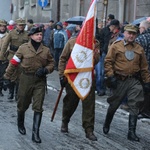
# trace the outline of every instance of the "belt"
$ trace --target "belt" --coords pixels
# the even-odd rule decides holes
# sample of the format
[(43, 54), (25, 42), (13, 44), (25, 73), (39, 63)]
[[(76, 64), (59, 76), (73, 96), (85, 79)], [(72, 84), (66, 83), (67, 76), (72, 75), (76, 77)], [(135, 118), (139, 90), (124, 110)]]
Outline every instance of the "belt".
[(124, 76), (124, 75), (119, 74), (115, 74), (116, 78), (120, 80), (124, 80), (128, 79), (135, 78), (135, 74), (131, 75)]
[(14, 52), (16, 52), (18, 50), (19, 46), (10, 45), (10, 50)]
[(30, 76), (35, 76), (35, 73), (27, 72), (23, 72), (25, 71), (21, 72), (25, 75)]

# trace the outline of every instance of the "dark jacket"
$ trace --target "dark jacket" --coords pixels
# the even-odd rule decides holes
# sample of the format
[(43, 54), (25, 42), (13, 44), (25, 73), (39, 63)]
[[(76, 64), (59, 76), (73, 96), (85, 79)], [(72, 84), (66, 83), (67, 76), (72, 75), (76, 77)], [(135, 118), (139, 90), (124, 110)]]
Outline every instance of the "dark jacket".
[(44, 33), (43, 44), (48, 47), (50, 48), (53, 47), (53, 42), (52, 44), (51, 36), (54, 31), (52, 27), (48, 27), (45, 31)]
[(58, 30), (56, 29), (54, 32), (53, 39), (54, 45), (54, 49), (59, 48), (63, 49), (68, 39), (66, 31), (62, 29)]
[(105, 52), (107, 54), (109, 42), (110, 38), (111, 40), (112, 31), (111, 33), (108, 25), (107, 27), (105, 27), (102, 29), (101, 30), (99, 34), (98, 41), (99, 39), (100, 44), (100, 48), (101, 52)]
[(136, 38), (136, 40), (144, 49), (148, 63), (149, 67), (149, 71), (150, 69), (150, 28), (149, 28), (146, 30)]

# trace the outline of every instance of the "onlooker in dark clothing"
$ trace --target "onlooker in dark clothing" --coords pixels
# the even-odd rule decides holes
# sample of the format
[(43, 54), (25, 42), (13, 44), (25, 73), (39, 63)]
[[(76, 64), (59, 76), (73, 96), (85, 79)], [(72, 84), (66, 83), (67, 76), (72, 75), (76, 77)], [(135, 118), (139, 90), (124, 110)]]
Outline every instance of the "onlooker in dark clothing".
[(51, 38), (54, 31), (53, 28), (54, 24), (54, 20), (50, 20), (49, 23), (48, 28), (45, 30), (43, 40), (43, 44), (49, 48), (52, 55), (54, 58), (54, 50), (53, 43)]
[(55, 70), (58, 70), (58, 66), (59, 58), (66, 43), (68, 39), (66, 31), (63, 29), (63, 26), (61, 22), (57, 22), (56, 25), (56, 30), (54, 32), (53, 36), (54, 48), (54, 52), (55, 66)]
[(112, 20), (116, 18), (115, 17), (113, 14), (109, 14), (106, 22), (106, 25), (109, 25)]
[(149, 67), (149, 71), (150, 69), (150, 22), (146, 21), (142, 21), (144, 22), (141, 22), (139, 28), (140, 34), (136, 39), (137, 42), (141, 44), (144, 49), (148, 63)]
[[(139, 29), (140, 33), (138, 37), (137, 36), (136, 40), (144, 49), (148, 63), (149, 67), (149, 72), (150, 70), (150, 22), (146, 21), (142, 21), (139, 26)], [(137, 117), (142, 118), (150, 118), (150, 94), (149, 92), (145, 92), (144, 95), (144, 101), (142, 105), (140, 106), (142, 106), (140, 111), (140, 115)]]
[(34, 23), (32, 19), (28, 19), (26, 25), (25, 29), (26, 31), (30, 31), (30, 30), (34, 25)]
[(112, 33), (118, 28), (120, 24), (118, 20), (115, 19), (111, 21), (109, 25), (101, 30), (99, 34), (100, 48), (101, 54), (99, 63), (95, 66), (96, 76), (96, 87), (97, 93), (100, 97), (101, 96), (105, 95), (106, 89), (105, 85), (104, 84), (104, 60), (108, 50), (108, 47), (109, 41), (111, 38)]

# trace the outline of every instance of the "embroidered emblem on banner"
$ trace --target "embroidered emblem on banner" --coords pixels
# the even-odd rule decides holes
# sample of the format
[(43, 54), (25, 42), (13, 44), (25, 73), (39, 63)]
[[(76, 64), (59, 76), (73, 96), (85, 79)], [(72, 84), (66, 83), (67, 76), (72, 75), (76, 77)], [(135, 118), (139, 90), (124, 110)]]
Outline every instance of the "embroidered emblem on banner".
[(87, 89), (90, 85), (90, 80), (87, 78), (82, 78), (79, 82), (80, 87), (83, 89)]

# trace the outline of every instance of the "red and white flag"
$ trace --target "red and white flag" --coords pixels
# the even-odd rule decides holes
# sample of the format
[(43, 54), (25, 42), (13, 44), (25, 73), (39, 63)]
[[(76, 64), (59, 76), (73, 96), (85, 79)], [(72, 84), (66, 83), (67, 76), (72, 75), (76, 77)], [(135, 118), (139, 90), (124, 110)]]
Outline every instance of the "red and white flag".
[(93, 61), (94, 51), (93, 53), (95, 42), (94, 44), (95, 38), (96, 21), (97, 5), (97, 0), (92, 0), (91, 3), (90, 7), (85, 20), (82, 28), (79, 35), (78, 36), (75, 44), (71, 53), (71, 55), (66, 66), (65, 71), (64, 73), (68, 80), (68, 81), (74, 90), (81, 100), (84, 100), (88, 95), (90, 91), (92, 84), (92, 76), (94, 68), (94, 59)]

